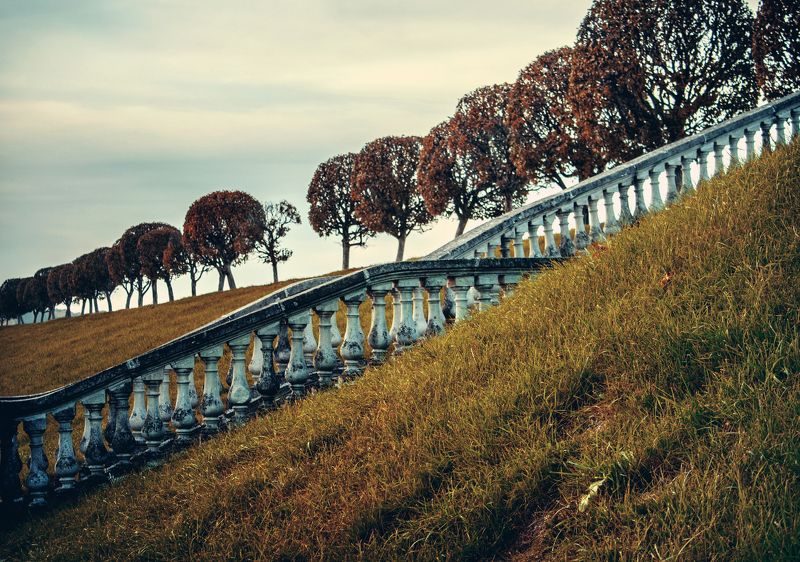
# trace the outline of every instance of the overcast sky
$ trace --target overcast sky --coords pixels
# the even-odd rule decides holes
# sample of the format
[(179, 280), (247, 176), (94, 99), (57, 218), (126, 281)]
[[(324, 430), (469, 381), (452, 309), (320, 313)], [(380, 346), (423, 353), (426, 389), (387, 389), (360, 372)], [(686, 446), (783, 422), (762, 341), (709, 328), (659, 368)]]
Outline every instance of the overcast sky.
[[(97, 247), (112, 244), (128, 226), (146, 221), (164, 221), (181, 228), (187, 207), (198, 197), (221, 188), (245, 190), (261, 201), (287, 199), (298, 206), (304, 221), (285, 240), (296, 255), (279, 268), (283, 278), (320, 274), (341, 267), (341, 248), (334, 239), (320, 239), (307, 224), (306, 189), (318, 163), (340, 152), (357, 151), (371, 139), (390, 134), (423, 134), (451, 114), (459, 97), (478, 86), (515, 80), (520, 69), (542, 52), (573, 42), (576, 29), (590, 4), (589, 0), (447, 0), (362, 0), (235, 2), (187, 1), (153, 2), (4, 0), (0, 13), (0, 279), (31, 275), (40, 267), (61, 264)], [(440, 221), (431, 231), (409, 237), (406, 256), (423, 255), (450, 239), (456, 227), (451, 221)], [(395, 239), (379, 234), (366, 249), (353, 249), (351, 265), (359, 266), (392, 260), (396, 251)], [(240, 286), (269, 282), (270, 268), (253, 258), (233, 271)], [(204, 292), (216, 286), (211, 273), (200, 284)], [(188, 282), (178, 283), (178, 296), (188, 294)]]

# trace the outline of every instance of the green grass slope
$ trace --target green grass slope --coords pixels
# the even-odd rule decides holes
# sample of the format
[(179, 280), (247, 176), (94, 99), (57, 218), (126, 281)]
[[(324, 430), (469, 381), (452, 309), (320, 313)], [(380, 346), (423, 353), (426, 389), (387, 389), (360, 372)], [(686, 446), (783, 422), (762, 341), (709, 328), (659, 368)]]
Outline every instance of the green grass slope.
[(800, 550), (800, 329), (800, 143), (790, 147), (701, 186), (698, 194), (618, 235), (605, 247), (521, 285), (512, 299), (419, 346), (343, 389), (317, 395), (186, 453), (161, 469), (139, 474), (1, 535), (0, 556), (39, 559), (472, 559), (489, 557), (519, 559), (588, 559), (789, 560)]

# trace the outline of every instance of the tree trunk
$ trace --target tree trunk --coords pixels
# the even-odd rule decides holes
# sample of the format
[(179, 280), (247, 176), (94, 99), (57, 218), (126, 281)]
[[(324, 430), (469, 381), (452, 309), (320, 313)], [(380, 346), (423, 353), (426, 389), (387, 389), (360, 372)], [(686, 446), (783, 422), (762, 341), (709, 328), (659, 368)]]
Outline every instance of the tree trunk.
[(274, 261), (272, 263), (271, 261), (273, 278), (273, 283), (277, 283), (278, 281), (278, 274), (277, 263), (278, 262)]
[(236, 287), (235, 281), (233, 276), (232, 271), (230, 264), (229, 263), (226, 267), (226, 276), (228, 283), (229, 290), (230, 289), (235, 289)]
[(342, 240), (342, 269), (348, 269), (349, 267), (350, 245), (346, 240)]
[(37, 323), (38, 313), (37, 311), (33, 311), (33, 324)]
[(405, 244), (406, 240), (406, 235), (402, 235), (404, 236), (397, 237), (398, 242), (398, 246), (396, 258), (396, 262), (403, 261), (404, 249)]
[(505, 196), (504, 205), (504, 211), (507, 212), (511, 211), (513, 207), (513, 203), (511, 195), (507, 195)]
[(109, 291), (105, 291), (105, 296), (106, 296), (108, 312), (112, 312), (113, 311), (112, 307), (111, 298), (111, 294)]
[(224, 269), (220, 269), (218, 272), (219, 274), (218, 291), (223, 291), (226, 277), (225, 274)]
[(457, 238), (463, 234), (467, 223), (469, 218), (465, 217), (459, 217), (458, 223), (455, 235), (455, 238)]
[(130, 305), (132, 297), (133, 291), (127, 291), (126, 289), (126, 303), (125, 307), (126, 309), (130, 309)]
[(72, 314), (71, 313), (71, 303), (72, 302), (68, 301), (64, 304), (66, 305), (66, 312), (65, 317), (67, 318), (71, 318)]
[(157, 306), (158, 302), (157, 280), (153, 279), (151, 283), (152, 283), (151, 291), (152, 293), (152, 304)]
[(191, 294), (193, 297), (197, 295), (196, 294), (197, 281), (193, 275), (191, 277)]
[(97, 296), (95, 296), (94, 298), (93, 296), (94, 308), (96, 313), (99, 313), (99, 308)]
[(82, 317), (85, 313), (86, 299), (82, 299), (81, 310), (81, 315)]
[(139, 279), (138, 286), (137, 285), (138, 293), (138, 306), (140, 309), (143, 305), (144, 295), (143, 284), (141, 279)]
[(165, 281), (165, 282), (167, 286), (169, 303), (174, 301), (174, 296), (173, 289), (171, 283), (171, 281), (168, 277)]

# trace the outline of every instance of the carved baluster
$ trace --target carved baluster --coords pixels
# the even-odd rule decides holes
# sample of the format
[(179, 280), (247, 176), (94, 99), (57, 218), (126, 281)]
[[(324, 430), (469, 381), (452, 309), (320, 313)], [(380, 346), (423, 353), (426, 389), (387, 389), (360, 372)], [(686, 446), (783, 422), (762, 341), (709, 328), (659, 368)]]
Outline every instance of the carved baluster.
[(292, 390), (292, 398), (295, 399), (305, 396), (310, 375), (309, 369), (306, 364), (303, 352), (303, 333), (308, 320), (308, 313), (300, 313), (288, 318), (289, 325), (292, 330), (291, 341), (291, 351), (289, 360), (286, 371), (286, 380), (291, 384)]
[(497, 250), (501, 245), (501, 241), (497, 240), (492, 240), (494, 241), (489, 242), (487, 246), (487, 258), (497, 258)]
[(620, 182), (617, 187), (620, 197), (621, 211), (620, 209), (619, 222), (620, 226), (626, 226), (634, 223), (634, 218), (630, 211), (629, 198), (629, 185), (625, 182)]
[(729, 137), (729, 145), (730, 159), (729, 168), (737, 166), (740, 162), (738, 145), (739, 141), (739, 136), (732, 134)]
[(690, 192), (694, 190), (691, 174), (691, 165), (692, 159), (685, 156), (681, 156), (681, 174), (682, 182), (681, 191), (685, 194)]
[(288, 320), (281, 320), (279, 333), (277, 343), (275, 350), (275, 360), (279, 378), (281, 382), (285, 381), (285, 372), (289, 362), (291, 351), (291, 347), (288, 332)]
[(111, 398), (109, 391), (107, 391), (108, 415), (106, 426), (103, 432), (106, 442), (110, 445), (113, 439), (116, 423), (116, 405)]
[(480, 311), (488, 310), (492, 305), (493, 296), (495, 289), (498, 285), (498, 276), (493, 274), (481, 274), (476, 277), (476, 288), (480, 293)]
[(774, 122), (776, 129), (776, 146), (782, 145), (786, 144), (785, 127), (785, 118), (779, 114), (774, 115)]
[(539, 243), (539, 236), (538, 234), (539, 224), (537, 220), (528, 222), (529, 250), (529, 257), (535, 258), (539, 258), (543, 257)]
[(587, 205), (576, 202), (574, 211), (575, 221), (575, 247), (577, 251), (584, 253), (590, 244), (590, 238), (586, 231), (584, 220)]
[(417, 287), (413, 293), (413, 313), (412, 320), (415, 330), (415, 341), (425, 336), (427, 328), (427, 323), (424, 310), (424, 297), (422, 287)]
[(144, 445), (145, 439), (141, 432), (146, 418), (147, 412), (145, 406), (145, 386), (141, 376), (133, 379), (133, 389), (134, 399), (132, 411), (128, 421), (130, 429), (131, 429), (135, 440), (138, 445)]
[(256, 334), (261, 343), (262, 366), (263, 366), (257, 387), (257, 391), (261, 397), (261, 402), (260, 407), (263, 409), (272, 409), (275, 405), (275, 401), (279, 388), (279, 382), (274, 369), (273, 362), (273, 342), (280, 331), (279, 324), (275, 323), (257, 330)]
[(635, 205), (634, 215), (634, 220), (639, 220), (647, 214), (647, 208), (644, 201), (644, 178), (640, 177), (637, 175), (633, 178)]
[[(600, 226), (600, 222), (598, 212), (598, 207), (599, 195), (595, 195), (588, 198), (589, 210), (590, 233), (589, 234), (591, 242), (601, 242), (605, 240), (603, 232)], [(612, 219), (613, 217), (613, 208), (612, 210)]]
[(381, 364), (385, 359), (391, 340), (387, 326), (385, 310), (386, 306), (385, 296), (392, 290), (392, 283), (372, 285), (369, 289), (369, 295), (372, 301), (372, 313), (370, 330), (368, 336), (368, 342), (372, 350), (371, 361), (374, 364)]
[(724, 144), (715, 141), (713, 147), (715, 163), (714, 174), (715, 176), (723, 172), (724, 170), (723, 153), (724, 155)]
[(401, 279), (397, 281), (397, 288), (401, 295), (401, 317), (396, 336), (396, 340), (397, 344), (395, 350), (396, 354), (401, 354), (414, 343), (416, 336), (416, 330), (412, 316), (412, 307), (411, 300), (413, 291), (418, 284), (418, 279)]
[(792, 137), (797, 137), (800, 133), (800, 110), (794, 109), (796, 110), (792, 110), (790, 114), (792, 126)]
[(621, 228), (615, 214), (613, 198), (613, 191), (610, 189), (604, 189), (603, 194), (603, 198), (606, 214), (606, 219), (603, 228), (604, 235), (610, 235), (618, 233)]
[(525, 257), (523, 238), (526, 231), (525, 227), (518, 226), (515, 228), (514, 235), (513, 245), (514, 253), (514, 257), (517, 258)]
[(218, 362), (224, 353), (221, 344), (204, 349), (200, 352), (200, 356), (205, 365), (205, 373), (203, 393), (203, 398), (201, 404), (201, 409), (206, 432), (215, 433), (221, 429), (221, 422), (223, 421), (224, 407), (221, 397), (221, 383), (218, 371)]
[(402, 318), (402, 298), (399, 291), (395, 288), (391, 292), (393, 308), (393, 315), (391, 327), (389, 332), (390, 338), (392, 341), (396, 342), (396, 337)]
[(767, 122), (761, 122), (760, 124), (762, 143), (762, 152), (766, 152), (771, 151), (771, 136), (770, 132), (771, 128), (771, 124)]
[[(114, 404), (113, 412), (116, 417), (115, 424), (115, 428), (111, 442), (109, 443), (120, 468), (127, 468), (130, 463), (130, 459), (136, 447), (136, 441), (129, 425), (128, 415), (128, 411), (132, 386), (132, 381), (124, 381), (113, 388), (109, 390), (109, 405)], [(109, 416), (112, 416), (112, 409), (109, 407)]]
[(0, 496), (5, 506), (22, 502), (22, 488), (20, 483), (19, 474), (22, 468), (22, 463), (19, 455), (17, 434), (19, 422), (4, 420), (0, 426)]
[(666, 197), (666, 204), (669, 205), (673, 204), (678, 198), (678, 193), (676, 181), (676, 165), (668, 164), (666, 166), (667, 194)]
[(561, 255), (555, 241), (552, 222), (552, 215), (543, 215), (542, 217), (544, 236), (545, 234), (545, 243), (544, 254), (548, 257), (560, 257)]
[(29, 468), (26, 483), (31, 500), (29, 505), (36, 507), (46, 505), (46, 497), (49, 484), (49, 477), (47, 473), (48, 461), (43, 448), (43, 437), (47, 424), (47, 414), (40, 414), (23, 420), (23, 428), (29, 437), (30, 455), (27, 463)]
[(91, 478), (96, 478), (105, 479), (105, 465), (109, 459), (109, 453), (105, 446), (102, 433), (102, 410), (105, 404), (105, 390), (97, 392), (81, 401), (85, 410), (85, 416), (88, 417), (90, 429), (86, 450), (84, 454), (89, 472)]
[(455, 305), (456, 309), (455, 314), (455, 321), (459, 322), (469, 317), (469, 309), (468, 305), (467, 294), (474, 282), (474, 277), (455, 277), (454, 281), (453, 290), (455, 294)]
[(660, 191), (660, 183), (659, 179), (660, 175), (660, 170), (655, 169), (651, 169), (648, 174), (649, 176), (651, 188), (651, 211), (657, 211), (663, 209), (664, 205)]
[(76, 413), (76, 409), (74, 404), (56, 411), (53, 415), (59, 425), (58, 430), (59, 436), (55, 467), (55, 475), (58, 480), (59, 484), (57, 491), (64, 492), (74, 489), (76, 484), (76, 476), (79, 471), (79, 466), (74, 449), (72, 435), (72, 423)]
[[(344, 338), (340, 351), (345, 366), (342, 375), (344, 379), (352, 379), (362, 374), (362, 362), (364, 358), (364, 336), (359, 317), (359, 306), (364, 300), (367, 293), (363, 290), (345, 295), (342, 299), (346, 307), (347, 320)], [(404, 300), (410, 309), (411, 303), (411, 295), (403, 295)]]
[(446, 285), (447, 281), (446, 277), (442, 276), (431, 276), (424, 279), (424, 284), (425, 288), (428, 292), (428, 317), (425, 334), (426, 337), (431, 337), (442, 334), (445, 328), (441, 313), (440, 292), (442, 287)]
[[(232, 351), (232, 382), (228, 392), (228, 406), (234, 410), (234, 423), (239, 424), (243, 423), (249, 417), (250, 403), (250, 390), (246, 376), (245, 368), (246, 352), (250, 342), (250, 333), (238, 337), (227, 343)], [(301, 331), (298, 335), (302, 344), (302, 327)], [(304, 313), (308, 318), (308, 312)], [(294, 342), (295, 334), (292, 337)]]
[[(335, 351), (339, 349), (343, 341), (343, 337), (340, 331), (338, 320), (338, 308), (336, 313), (332, 316), (331, 329), (331, 346)], [(343, 371), (344, 365), (342, 360), (338, 353), (336, 355), (336, 361), (337, 365), (334, 369), (334, 375), (338, 375)]]
[(755, 140), (756, 130), (746, 129), (744, 131), (745, 138), (746, 152), (745, 156), (747, 160), (752, 160), (755, 156)]
[(190, 378), (193, 378), (194, 356), (171, 363), (176, 374), (177, 386), (176, 402), (172, 417), (172, 422), (176, 430), (176, 446), (186, 446), (193, 442), (194, 436), (199, 428), (191, 402), (189, 395)]
[(708, 159), (709, 151), (704, 148), (706, 147), (701, 147), (698, 151), (698, 159), (700, 171), (700, 181), (706, 181), (710, 179), (709, 171), (708, 166)]
[(159, 405), (159, 414), (161, 418), (163, 431), (168, 434), (172, 434), (174, 430), (169, 425), (173, 413), (173, 409), (171, 404), (170, 389), (170, 380), (172, 369), (170, 365), (166, 365), (163, 370), (162, 381), (160, 388)]
[(253, 350), (250, 361), (247, 366), (247, 370), (250, 374), (252, 382), (250, 389), (251, 395), (250, 400), (252, 405), (256, 407), (260, 406), (261, 395), (258, 389), (264, 366), (264, 356), (262, 350), (261, 340), (257, 337), (253, 339)]
[(161, 445), (169, 435), (164, 432), (159, 407), (160, 394), (160, 389), (163, 379), (163, 374), (159, 371), (153, 371), (143, 375), (142, 378), (146, 388), (147, 402), (146, 406), (147, 412), (144, 424), (141, 431), (146, 443), (148, 456), (154, 458), (161, 455)]
[[(199, 406), (199, 397), (196, 384), (195, 378), (193, 373), (189, 380), (188, 391), (189, 401), (191, 406), (193, 410), (197, 410)], [(192, 366), (193, 372), (197, 358), (196, 353), (192, 360)]]
[(571, 212), (571, 209), (559, 209), (556, 213), (559, 221), (560, 235), (560, 239), (559, 252), (562, 257), (570, 257), (575, 255), (575, 247), (572, 241), (569, 230), (568, 218)]
[(313, 329), (313, 314), (312, 310), (308, 310), (308, 321), (303, 333), (303, 351), (306, 364), (310, 369), (313, 365), (314, 354), (317, 348), (317, 343)]
[(314, 359), (314, 367), (318, 374), (319, 384), (320, 388), (327, 388), (333, 385), (332, 374), (336, 364), (336, 353), (331, 344), (331, 329), (332, 317), (339, 308), (338, 300), (334, 300), (317, 306), (314, 309), (319, 318), (319, 341), (317, 350)]

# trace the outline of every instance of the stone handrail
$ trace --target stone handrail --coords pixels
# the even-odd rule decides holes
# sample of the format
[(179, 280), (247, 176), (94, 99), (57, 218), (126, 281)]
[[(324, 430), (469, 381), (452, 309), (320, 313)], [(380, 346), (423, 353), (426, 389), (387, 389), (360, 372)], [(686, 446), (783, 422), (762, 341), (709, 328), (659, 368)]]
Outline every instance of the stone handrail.
[[(791, 120), (791, 136), (797, 135), (800, 124), (800, 91), (780, 99), (710, 127), (699, 133), (672, 143), (587, 179), (564, 191), (538, 200), (485, 222), (426, 256), (425, 259), (451, 259), (482, 256), (493, 257), (497, 248), (506, 256), (511, 245), (521, 249), (523, 238), (538, 237), (541, 231), (545, 239), (545, 255), (569, 257), (606, 233), (613, 233), (651, 210), (658, 210), (676, 199), (681, 191), (693, 189), (692, 170), (702, 180), (714, 175), (708, 170), (709, 156), (713, 154), (715, 173), (723, 170), (725, 153), (730, 164), (739, 161), (743, 147), (746, 160), (756, 155), (755, 135), (760, 132), (762, 148), (786, 142), (786, 122)], [(571, 213), (580, 225), (588, 213), (590, 232), (579, 229), (577, 238), (572, 241), (568, 224)], [(562, 243), (557, 248), (553, 235), (554, 217), (558, 220)], [(645, 181), (651, 194), (649, 210), (644, 200)], [(604, 228), (597, 207), (603, 202)], [(633, 214), (628, 203), (631, 196), (634, 200)], [(538, 255), (538, 245), (534, 245), (534, 255)]]

